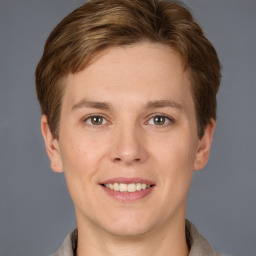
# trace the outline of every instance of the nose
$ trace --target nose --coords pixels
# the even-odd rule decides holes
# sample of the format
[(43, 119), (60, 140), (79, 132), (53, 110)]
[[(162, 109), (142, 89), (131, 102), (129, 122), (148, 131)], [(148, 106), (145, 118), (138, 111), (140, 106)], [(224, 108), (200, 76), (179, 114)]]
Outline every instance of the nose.
[(134, 126), (133, 127), (129, 126), (131, 127), (118, 127), (115, 131), (113, 135), (111, 150), (110, 154), (111, 160), (117, 163), (122, 163), (126, 165), (132, 165), (136, 163), (141, 163), (145, 162), (148, 156), (146, 148), (146, 141), (142, 128)]

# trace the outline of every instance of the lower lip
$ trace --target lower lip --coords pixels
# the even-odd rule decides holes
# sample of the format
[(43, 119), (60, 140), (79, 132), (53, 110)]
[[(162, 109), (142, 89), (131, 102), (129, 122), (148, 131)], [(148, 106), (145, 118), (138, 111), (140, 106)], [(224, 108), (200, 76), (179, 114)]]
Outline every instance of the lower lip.
[(133, 192), (121, 192), (109, 189), (104, 186), (102, 186), (103, 190), (109, 195), (115, 199), (119, 201), (128, 202), (136, 201), (144, 198), (150, 194), (153, 191), (154, 187), (154, 186), (151, 187), (144, 190)]

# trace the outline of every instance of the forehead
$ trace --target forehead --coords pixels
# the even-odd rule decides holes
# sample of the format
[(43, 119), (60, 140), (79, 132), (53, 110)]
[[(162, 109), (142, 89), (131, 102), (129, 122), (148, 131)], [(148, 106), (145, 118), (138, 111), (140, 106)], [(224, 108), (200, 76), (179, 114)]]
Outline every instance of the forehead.
[(178, 54), (172, 49), (165, 45), (157, 43), (150, 43), (145, 42), (127, 46), (120, 46), (112, 47), (98, 53), (86, 68), (78, 73), (68, 75), (65, 82), (66, 86), (64, 96), (63, 103), (68, 103), (68, 105), (73, 105), (85, 97), (94, 100), (114, 102), (121, 98), (123, 103), (130, 101), (132, 103), (131, 98), (138, 101), (166, 100), (175, 98), (175, 100), (185, 103), (187, 97), (191, 98), (190, 81), (187, 73)]

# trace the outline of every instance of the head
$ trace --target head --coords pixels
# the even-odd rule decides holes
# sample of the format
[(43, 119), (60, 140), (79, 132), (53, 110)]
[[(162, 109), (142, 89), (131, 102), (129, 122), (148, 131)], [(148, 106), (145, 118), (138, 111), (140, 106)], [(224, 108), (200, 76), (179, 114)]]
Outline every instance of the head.
[[(193, 171), (203, 168), (207, 162), (214, 129), (216, 110), (216, 94), (219, 86), (220, 72), (219, 62), (215, 51), (187, 9), (174, 2), (151, 0), (94, 0), (82, 6), (69, 15), (53, 30), (46, 43), (44, 52), (36, 71), (36, 81), (38, 97), (42, 108), (42, 129), (53, 170), (57, 172), (64, 171), (70, 193), (75, 205), (78, 227), (82, 226), (82, 222), (92, 229), (96, 227), (115, 235), (130, 236), (148, 234), (153, 230), (160, 235), (165, 227), (172, 226), (180, 230), (177, 225), (185, 221), (185, 211), (186, 199), (192, 177)], [(123, 193), (121, 189), (131, 189), (130, 193)]]
[(188, 71), (191, 84), (191, 92), (193, 96), (196, 114), (198, 137), (202, 138), (206, 126), (212, 119), (216, 120), (216, 96), (220, 82), (220, 64), (215, 49), (204, 35), (200, 27), (195, 21), (190, 13), (184, 6), (173, 1), (148, 0), (144, 1), (135, 0), (92, 0), (74, 11), (60, 22), (50, 35), (45, 45), (44, 52), (36, 70), (36, 86), (38, 99), (41, 106), (42, 114), (46, 115), (52, 134), (58, 139), (58, 133), (62, 99), (65, 89), (65, 79), (69, 73), (75, 74), (82, 70), (103, 50), (114, 46), (131, 45), (143, 41), (163, 44), (174, 50), (180, 56), (184, 69)]

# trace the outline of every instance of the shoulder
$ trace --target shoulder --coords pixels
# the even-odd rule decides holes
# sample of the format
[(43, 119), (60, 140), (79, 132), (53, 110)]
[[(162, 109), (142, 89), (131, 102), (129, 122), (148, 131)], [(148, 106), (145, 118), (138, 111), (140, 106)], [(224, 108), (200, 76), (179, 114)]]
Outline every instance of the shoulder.
[(189, 256), (206, 256), (204, 255), (213, 256), (225, 256), (216, 252), (215, 252), (207, 240), (201, 235), (193, 224), (187, 220), (186, 221), (186, 232), (187, 242), (190, 248), (190, 251)]
[(76, 255), (74, 253), (76, 249), (78, 233), (76, 228), (75, 230), (74, 230), (68, 234), (58, 250), (58, 251), (51, 255), (52, 256), (72, 256)]

